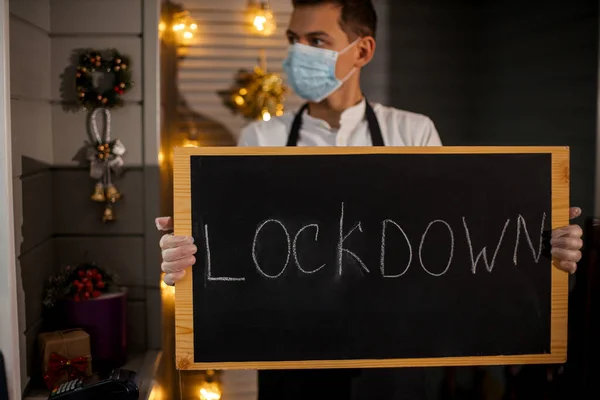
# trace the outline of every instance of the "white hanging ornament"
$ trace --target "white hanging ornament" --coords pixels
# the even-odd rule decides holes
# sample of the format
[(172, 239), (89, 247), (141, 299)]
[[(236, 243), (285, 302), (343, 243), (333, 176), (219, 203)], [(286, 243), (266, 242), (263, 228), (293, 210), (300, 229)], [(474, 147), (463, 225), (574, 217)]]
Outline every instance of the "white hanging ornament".
[[(106, 203), (106, 206), (103, 217), (103, 222), (114, 221), (113, 204), (123, 197), (112, 182), (111, 173), (118, 173), (122, 168), (124, 164), (123, 156), (126, 151), (125, 147), (119, 139), (111, 140), (110, 131), (111, 114), (109, 110), (105, 108), (98, 108), (92, 111), (90, 118), (90, 130), (93, 135), (94, 142), (89, 145), (87, 149), (87, 158), (90, 162), (90, 176), (97, 181), (91, 199), (97, 202)], [(101, 136), (97, 123), (97, 112), (102, 112), (104, 116), (104, 134)]]

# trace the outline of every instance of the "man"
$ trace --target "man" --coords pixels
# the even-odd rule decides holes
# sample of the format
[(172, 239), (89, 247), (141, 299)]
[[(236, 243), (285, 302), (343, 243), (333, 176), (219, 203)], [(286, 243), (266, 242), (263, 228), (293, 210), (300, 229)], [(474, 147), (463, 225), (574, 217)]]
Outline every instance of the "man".
[[(294, 7), (287, 33), (290, 45), (288, 58), (283, 63), (290, 85), (297, 94), (308, 101), (296, 114), (286, 114), (267, 122), (256, 122), (249, 125), (241, 134), (239, 146), (367, 146), (374, 145), (397, 146), (441, 146), (441, 141), (434, 125), (428, 117), (368, 102), (363, 96), (360, 86), (361, 70), (374, 56), (377, 19), (371, 0), (292, 0)], [(259, 374), (260, 400), (316, 399), (318, 393), (332, 389), (333, 395), (325, 395), (329, 399), (350, 399), (352, 371), (282, 371)], [(164, 235), (160, 243), (163, 253), (162, 269), (165, 273), (164, 283), (172, 285), (185, 275), (185, 269), (195, 263), (193, 238)], [(576, 224), (553, 231), (551, 242), (553, 256), (560, 260), (559, 266), (562, 270), (573, 273), (581, 257), (582, 231)], [(157, 227), (161, 230), (172, 230), (172, 218), (157, 218)], [(572, 208), (571, 219), (582, 214), (580, 209)]]

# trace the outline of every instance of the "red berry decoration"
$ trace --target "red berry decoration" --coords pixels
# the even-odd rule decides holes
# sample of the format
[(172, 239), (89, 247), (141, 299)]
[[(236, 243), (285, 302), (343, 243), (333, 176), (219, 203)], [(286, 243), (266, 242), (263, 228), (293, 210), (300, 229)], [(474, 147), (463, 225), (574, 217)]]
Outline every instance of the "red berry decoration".
[(74, 268), (67, 268), (54, 276), (50, 276), (47, 282), (48, 287), (45, 290), (45, 294), (43, 302), (44, 306), (49, 308), (54, 307), (57, 302), (62, 298), (66, 298), (76, 302), (80, 302), (101, 297), (111, 286), (113, 282), (113, 276), (108, 272), (91, 264), (84, 264)]

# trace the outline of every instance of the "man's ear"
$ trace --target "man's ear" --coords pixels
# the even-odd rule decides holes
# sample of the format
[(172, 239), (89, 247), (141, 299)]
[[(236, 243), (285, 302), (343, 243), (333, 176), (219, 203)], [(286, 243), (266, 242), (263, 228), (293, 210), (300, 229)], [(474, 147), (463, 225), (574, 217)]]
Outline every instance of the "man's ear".
[(372, 59), (374, 55), (376, 47), (376, 42), (372, 36), (368, 36), (361, 39), (356, 45), (359, 52), (359, 56), (355, 64), (356, 67), (361, 68), (368, 64)]

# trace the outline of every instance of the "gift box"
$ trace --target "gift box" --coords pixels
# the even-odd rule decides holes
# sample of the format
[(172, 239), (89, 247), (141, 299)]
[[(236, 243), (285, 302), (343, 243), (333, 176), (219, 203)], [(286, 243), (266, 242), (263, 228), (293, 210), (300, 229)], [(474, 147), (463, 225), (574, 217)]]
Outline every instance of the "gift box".
[(91, 376), (92, 372), (92, 361), (90, 343), (90, 337), (83, 329), (73, 329), (70, 330), (40, 333), (38, 336), (38, 341), (42, 365), (44, 380), (48, 388), (52, 388), (57, 385), (75, 378), (80, 378)]

